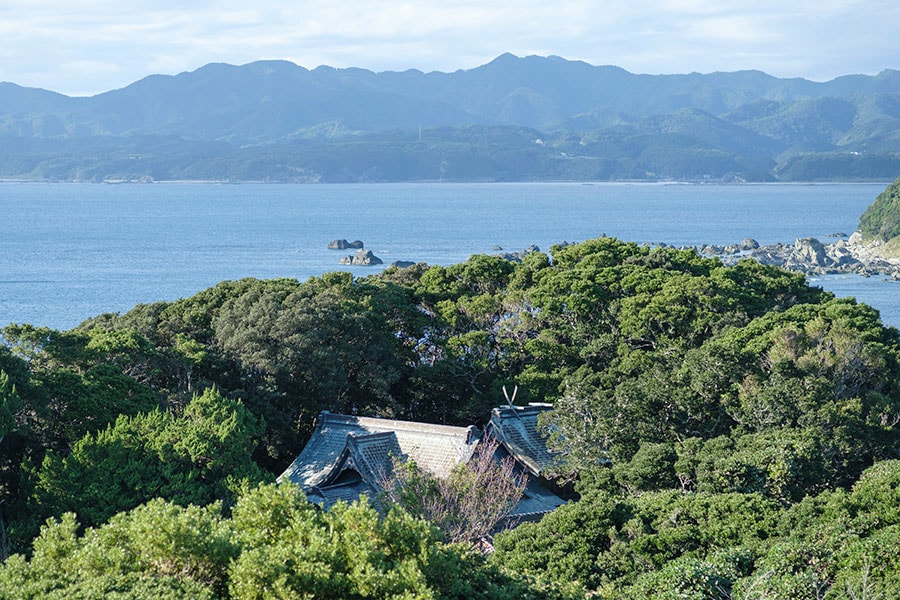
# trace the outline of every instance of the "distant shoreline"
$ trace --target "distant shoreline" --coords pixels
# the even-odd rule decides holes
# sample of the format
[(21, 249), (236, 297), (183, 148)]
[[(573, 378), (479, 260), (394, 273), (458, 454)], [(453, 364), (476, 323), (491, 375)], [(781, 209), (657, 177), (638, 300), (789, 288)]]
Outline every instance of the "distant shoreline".
[(44, 185), (67, 184), (90, 185), (275, 185), (318, 186), (348, 186), (418, 184), (429, 185), (433, 184), (444, 185), (488, 184), (507, 185), (556, 184), (612, 186), (623, 185), (636, 185), (659, 186), (675, 185), (713, 187), (812, 186), (889, 184), (893, 180), (879, 179), (853, 179), (796, 181), (734, 182), (672, 180), (550, 180), (515, 180), (511, 181), (489, 180), (415, 180), (342, 182), (326, 181), (280, 181), (258, 180), (193, 180), (189, 179), (140, 181), (141, 180), (63, 180), (8, 178), (0, 178), (0, 184), (37, 184)]

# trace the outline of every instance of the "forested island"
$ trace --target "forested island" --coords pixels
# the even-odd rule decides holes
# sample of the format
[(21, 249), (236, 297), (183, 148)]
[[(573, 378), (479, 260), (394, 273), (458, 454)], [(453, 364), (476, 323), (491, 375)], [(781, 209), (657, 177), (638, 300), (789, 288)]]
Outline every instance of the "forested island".
[[(583, 598), (888, 598), (900, 587), (900, 332), (882, 324), (875, 309), (810, 286), (802, 275), (747, 259), (730, 266), (691, 250), (641, 245), (604, 237), (527, 254), (519, 261), (481, 254), (453, 266), (414, 265), (360, 278), (336, 271), (301, 282), (290, 279), (226, 281), (186, 299), (137, 306), (125, 314), (100, 314), (68, 332), (15, 324), (2, 329), (0, 366), (0, 598)], [(305, 501), (296, 488), (273, 481), (302, 448), (320, 411), (456, 425), (482, 424), (505, 388), (518, 387), (517, 403), (552, 402), (544, 424), (551, 446), (563, 459), (554, 477), (574, 489), (574, 499), (539, 521), (493, 536), (494, 552), (487, 556), (475, 545), (446, 543), (443, 531), (395, 505), (364, 501), (323, 511)], [(878, 208), (867, 228), (891, 233), (897, 210)], [(896, 181), (877, 208), (896, 195)]]

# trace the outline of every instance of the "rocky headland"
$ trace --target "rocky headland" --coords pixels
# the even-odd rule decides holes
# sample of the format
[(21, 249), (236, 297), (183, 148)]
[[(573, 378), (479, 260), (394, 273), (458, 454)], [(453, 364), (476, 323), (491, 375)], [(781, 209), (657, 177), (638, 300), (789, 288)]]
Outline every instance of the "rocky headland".
[[(717, 258), (727, 265), (732, 265), (743, 259), (752, 259), (764, 264), (777, 266), (788, 270), (813, 276), (831, 274), (854, 274), (862, 276), (885, 276), (900, 280), (900, 259), (883, 256), (879, 251), (883, 243), (878, 241), (864, 242), (860, 233), (856, 232), (849, 237), (842, 233), (832, 234), (831, 238), (840, 238), (826, 243), (811, 237), (797, 239), (793, 244), (781, 243), (762, 245), (752, 238), (746, 238), (739, 243), (723, 245), (675, 246), (664, 243), (652, 244), (661, 247), (674, 247), (693, 250), (703, 256)], [(519, 262), (529, 254), (540, 250), (536, 245), (517, 252), (501, 252), (497, 254), (508, 260)], [(563, 247), (569, 242), (562, 242)]]
[(723, 246), (707, 245), (693, 247), (699, 254), (718, 258), (726, 264), (733, 264), (744, 258), (750, 258), (764, 264), (778, 266), (785, 269), (810, 275), (841, 274), (854, 274), (864, 276), (884, 275), (900, 280), (900, 259), (884, 257), (879, 251), (880, 241), (864, 242), (860, 233), (856, 232), (848, 238), (843, 234), (834, 234), (838, 239), (832, 242), (824, 243), (815, 238), (799, 238), (793, 244), (779, 243), (768, 245), (759, 245), (755, 240), (748, 238), (737, 244)]

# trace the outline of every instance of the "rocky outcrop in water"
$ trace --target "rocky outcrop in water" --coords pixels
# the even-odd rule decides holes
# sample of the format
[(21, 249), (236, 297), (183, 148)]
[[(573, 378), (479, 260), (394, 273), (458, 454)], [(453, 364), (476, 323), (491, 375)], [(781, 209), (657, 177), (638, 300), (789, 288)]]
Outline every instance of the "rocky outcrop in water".
[(352, 242), (349, 242), (345, 239), (336, 239), (338, 240), (333, 240), (327, 245), (328, 249), (340, 250), (347, 249), (360, 249), (364, 248), (364, 244), (361, 240), (356, 240)]
[(402, 269), (409, 268), (418, 264), (413, 261), (406, 261), (401, 260), (397, 261), (394, 261), (389, 264), (389, 266), (398, 268)]
[(540, 248), (536, 245), (532, 245), (525, 249), (515, 252), (506, 252), (499, 254), (503, 258), (515, 262), (522, 262), (525, 256), (534, 252), (540, 252)]
[(871, 244), (863, 244), (859, 233), (855, 233), (848, 239), (840, 239), (831, 243), (824, 243), (815, 238), (799, 238), (792, 244), (779, 243), (761, 246), (752, 239), (745, 239), (742, 243), (724, 246), (703, 245), (694, 248), (702, 255), (719, 257), (725, 264), (733, 264), (743, 258), (750, 258), (764, 264), (779, 266), (785, 269), (810, 275), (839, 274), (854, 274), (866, 276), (877, 275), (887, 275), (900, 280), (900, 260), (884, 258), (878, 254), (877, 247)]
[(383, 261), (379, 258), (370, 250), (359, 249), (354, 255), (346, 256), (340, 259), (339, 264), (343, 265), (364, 266), (371, 266), (383, 264)]

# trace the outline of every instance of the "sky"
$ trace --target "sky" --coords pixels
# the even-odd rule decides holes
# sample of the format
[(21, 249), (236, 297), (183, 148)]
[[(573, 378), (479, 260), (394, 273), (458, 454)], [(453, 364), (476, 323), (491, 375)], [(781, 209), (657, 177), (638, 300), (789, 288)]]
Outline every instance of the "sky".
[(822, 82), (846, 74), (876, 74), (885, 69), (900, 69), (900, 3), (896, 0), (449, 0), (39, 0), (1, 0), (0, 5), (0, 80), (77, 96), (87, 96), (123, 87), (151, 74), (175, 75), (216, 61), (238, 65), (264, 59), (285, 59), (307, 68), (325, 65), (339, 68), (358, 67), (378, 72), (411, 69), (449, 72), (482, 66), (501, 54), (559, 56), (596, 65), (616, 65), (634, 73), (702, 73), (756, 69), (778, 77), (800, 77)]

